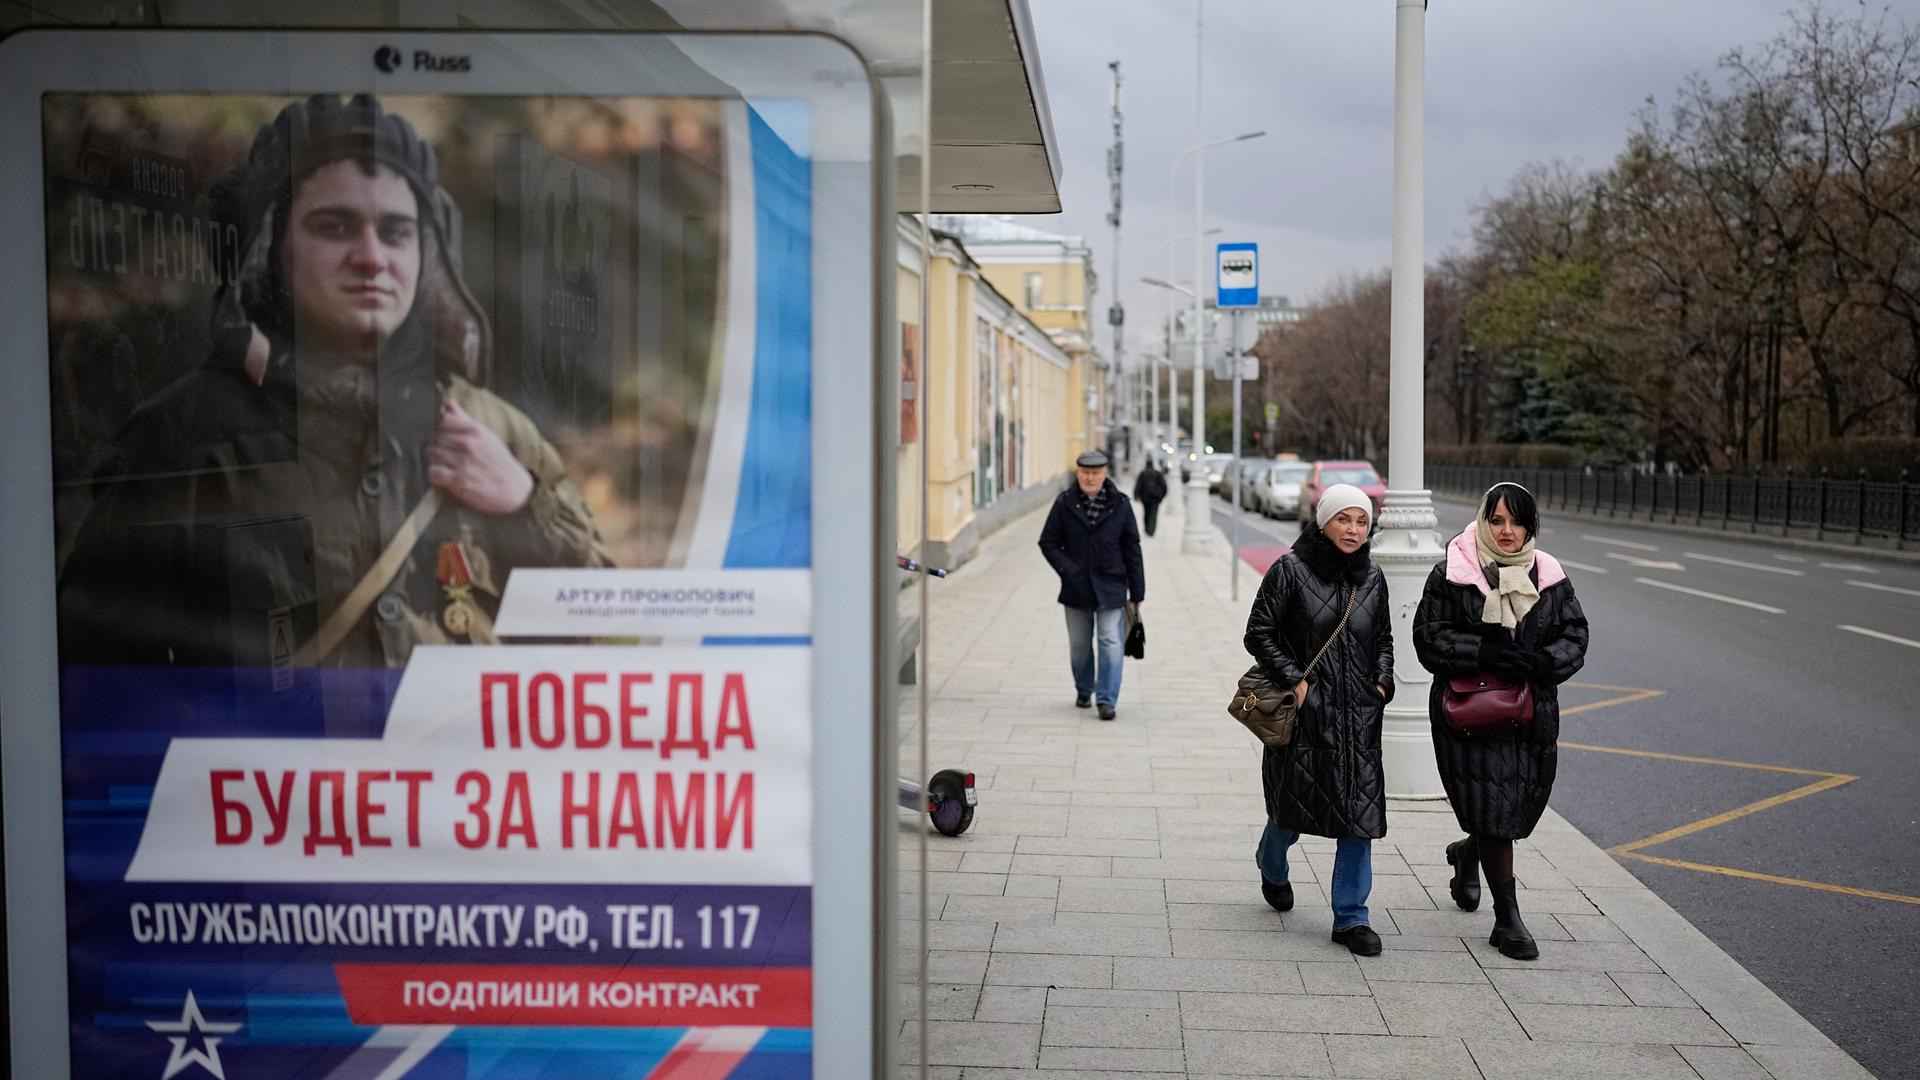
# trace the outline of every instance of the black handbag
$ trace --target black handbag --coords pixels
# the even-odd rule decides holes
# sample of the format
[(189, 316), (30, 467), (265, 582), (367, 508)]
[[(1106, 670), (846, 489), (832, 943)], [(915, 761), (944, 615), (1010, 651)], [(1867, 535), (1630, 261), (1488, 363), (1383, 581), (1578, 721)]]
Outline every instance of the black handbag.
[(1129, 658), (1144, 660), (1145, 648), (1145, 636), (1144, 624), (1140, 616), (1137, 604), (1128, 604), (1126, 610), (1126, 617), (1129, 625), (1125, 636), (1124, 655)]
[[(1293, 737), (1298, 708), (1302, 703), (1294, 700), (1292, 687), (1281, 689), (1275, 686), (1257, 661), (1240, 679), (1234, 696), (1226, 710), (1266, 745), (1275, 747), (1287, 745)], [(1332, 633), (1304, 670), (1303, 679), (1311, 675), (1314, 669), (1343, 631), (1357, 602), (1357, 589), (1350, 588), (1344, 612)]]

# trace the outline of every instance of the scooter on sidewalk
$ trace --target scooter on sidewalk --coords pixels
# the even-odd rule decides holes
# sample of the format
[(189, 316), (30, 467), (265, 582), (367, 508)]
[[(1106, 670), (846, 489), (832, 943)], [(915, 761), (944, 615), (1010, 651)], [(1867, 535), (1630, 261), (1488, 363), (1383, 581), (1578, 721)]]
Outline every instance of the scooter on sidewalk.
[[(897, 781), (898, 804), (904, 809), (928, 814), (936, 831), (945, 836), (959, 836), (971, 826), (977, 804), (974, 774), (965, 770), (945, 769), (935, 773), (924, 785), (913, 779), (901, 778)], [(925, 573), (934, 578), (945, 578), (948, 572), (944, 569), (924, 566), (905, 556), (897, 556), (896, 565), (903, 571)]]

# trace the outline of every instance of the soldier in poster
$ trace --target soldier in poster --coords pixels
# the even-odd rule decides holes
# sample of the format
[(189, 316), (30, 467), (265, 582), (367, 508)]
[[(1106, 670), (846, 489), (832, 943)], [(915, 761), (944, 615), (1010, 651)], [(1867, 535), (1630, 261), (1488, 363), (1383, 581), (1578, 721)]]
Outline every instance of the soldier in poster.
[(403, 667), (414, 644), (490, 641), (489, 618), (511, 567), (609, 565), (591, 510), (549, 442), (524, 414), (476, 383), (487, 367), (488, 321), (462, 280), (455, 243), (458, 210), (439, 184), (435, 151), (406, 121), (364, 94), (347, 101), (321, 95), (290, 105), (257, 134), (248, 157), (214, 189), (217, 216), (239, 227), (240, 272), (215, 300), (213, 356), (139, 407), (123, 429), (61, 582), (63, 660), (284, 667), (288, 663), (357, 667)]

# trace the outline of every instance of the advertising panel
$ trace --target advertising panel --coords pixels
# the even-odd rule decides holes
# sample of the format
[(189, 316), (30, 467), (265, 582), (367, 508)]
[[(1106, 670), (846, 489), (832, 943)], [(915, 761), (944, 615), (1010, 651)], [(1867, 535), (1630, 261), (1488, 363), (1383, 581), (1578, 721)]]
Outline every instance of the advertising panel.
[[(815, 114), (804, 96), (754, 101), (744, 95), (374, 88), (357, 73), (333, 90), (47, 90), (37, 100), (44, 308), (14, 330), (44, 334), (55, 707), (39, 720), (57, 733), (71, 1077), (758, 1077), (814, 1075), (815, 922), (822, 648), (818, 393)], [(367, 52), (382, 73), (446, 53), (383, 45)], [(31, 840), (9, 801), (8, 847)]]

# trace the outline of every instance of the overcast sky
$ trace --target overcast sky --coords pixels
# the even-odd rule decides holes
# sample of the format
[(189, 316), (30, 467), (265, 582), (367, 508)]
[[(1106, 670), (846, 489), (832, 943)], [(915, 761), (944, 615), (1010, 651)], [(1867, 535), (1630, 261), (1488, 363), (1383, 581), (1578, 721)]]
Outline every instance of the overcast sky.
[[(1394, 0), (1206, 0), (1206, 140), (1265, 129), (1265, 138), (1208, 152), (1206, 227), (1224, 229), (1208, 243), (1241, 239), (1261, 244), (1262, 291), (1307, 300), (1339, 275), (1384, 267), (1390, 260)], [(1426, 256), (1465, 246), (1472, 209), (1527, 163), (1562, 159), (1602, 167), (1620, 150), (1635, 113), (1650, 95), (1666, 106), (1689, 73), (1710, 71), (1727, 48), (1763, 42), (1788, 26), (1793, 0), (1432, 0), (1427, 20)], [(1168, 168), (1194, 135), (1194, 0), (1029, 0), (1063, 169), (1063, 214), (1025, 219), (1036, 226), (1086, 237), (1095, 249), (1105, 308), (1113, 279), (1106, 150), (1111, 141), (1109, 61), (1122, 62), (1127, 167), (1122, 248), (1130, 349), (1155, 337), (1170, 293), (1139, 284), (1141, 274), (1165, 275), (1168, 236), (1192, 231), (1192, 157), (1183, 164), (1168, 202)], [(1920, 22), (1920, 0), (1876, 0), (1898, 18)], [(1192, 247), (1183, 240), (1175, 281), (1192, 278)], [(1853, 0), (1829, 0), (1836, 10), (1851, 10)]]

